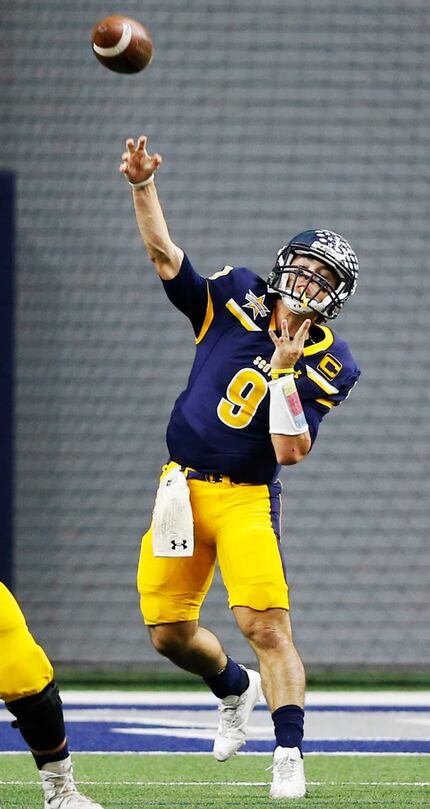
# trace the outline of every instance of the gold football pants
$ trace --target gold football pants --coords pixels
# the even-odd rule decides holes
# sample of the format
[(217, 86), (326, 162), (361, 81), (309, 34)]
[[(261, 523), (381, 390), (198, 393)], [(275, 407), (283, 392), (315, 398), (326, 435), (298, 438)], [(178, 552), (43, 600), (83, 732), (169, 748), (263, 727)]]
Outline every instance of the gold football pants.
[(0, 582), (0, 696), (4, 701), (8, 702), (38, 693), (43, 690), (53, 678), (53, 668), (43, 649), (36, 643), (28, 628), (23, 614), (15, 599), (4, 584)]
[[(198, 618), (201, 606), (212, 582), (217, 559), (228, 595), (230, 607), (245, 606), (262, 611), (271, 608), (289, 608), (288, 591), (279, 538), (280, 498), (281, 483), (270, 485), (235, 484), (223, 475), (223, 481), (215, 483), (193, 479), (188, 480), (194, 523), (195, 547), (193, 557), (163, 558), (153, 556), (151, 527), (143, 537), (138, 572), (138, 588), (141, 599), (141, 610), (147, 625), (194, 620)], [(163, 470), (162, 477), (177, 464), (169, 463)]]

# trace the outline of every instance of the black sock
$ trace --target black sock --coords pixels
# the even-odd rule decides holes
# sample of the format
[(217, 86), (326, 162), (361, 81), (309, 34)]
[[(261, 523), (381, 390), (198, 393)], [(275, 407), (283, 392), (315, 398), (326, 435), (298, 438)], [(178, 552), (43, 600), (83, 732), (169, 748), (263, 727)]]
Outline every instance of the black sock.
[(302, 755), (302, 744), (304, 732), (304, 711), (301, 707), (294, 705), (286, 705), (278, 708), (272, 714), (272, 719), (274, 723), (276, 742), (278, 746), (291, 748), (298, 747)]
[(55, 753), (48, 753), (40, 754), (32, 752), (36, 765), (39, 770), (46, 764), (53, 762), (60, 761), (65, 759), (69, 756), (69, 752), (67, 742), (66, 742), (65, 746), (60, 750)]
[(204, 681), (217, 698), (223, 699), (228, 696), (233, 695), (239, 696), (249, 687), (249, 678), (245, 669), (240, 666), (228, 656), (226, 667), (219, 673), (209, 678), (204, 678)]

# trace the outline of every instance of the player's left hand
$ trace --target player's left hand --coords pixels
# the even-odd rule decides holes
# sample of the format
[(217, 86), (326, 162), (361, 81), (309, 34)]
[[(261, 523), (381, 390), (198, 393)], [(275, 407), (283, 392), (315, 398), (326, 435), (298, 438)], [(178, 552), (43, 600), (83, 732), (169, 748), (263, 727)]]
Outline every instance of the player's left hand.
[(271, 359), (271, 365), (273, 369), (280, 369), (293, 368), (303, 353), (305, 342), (308, 336), (311, 323), (311, 319), (306, 319), (297, 330), (293, 338), (290, 338), (287, 319), (281, 321), (281, 334), (279, 338), (273, 330), (269, 330), (269, 334), (275, 346), (275, 350)]
[(162, 157), (157, 153), (151, 155), (146, 151), (147, 137), (142, 135), (138, 138), (136, 146), (132, 137), (126, 140), (127, 151), (122, 154), (122, 162), (118, 170), (125, 175), (131, 183), (135, 184), (147, 180), (158, 168), (162, 162)]

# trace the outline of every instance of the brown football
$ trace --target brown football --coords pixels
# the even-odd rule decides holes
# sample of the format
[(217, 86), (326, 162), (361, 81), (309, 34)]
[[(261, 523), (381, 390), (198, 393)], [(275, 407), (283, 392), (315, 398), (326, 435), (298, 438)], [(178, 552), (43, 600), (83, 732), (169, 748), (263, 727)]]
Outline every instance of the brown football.
[(147, 29), (140, 23), (131, 18), (120, 15), (113, 15), (100, 20), (94, 27), (92, 33), (92, 45), (95, 56), (103, 65), (114, 72), (130, 74), (140, 72), (150, 63), (153, 53), (153, 47), (151, 37)]

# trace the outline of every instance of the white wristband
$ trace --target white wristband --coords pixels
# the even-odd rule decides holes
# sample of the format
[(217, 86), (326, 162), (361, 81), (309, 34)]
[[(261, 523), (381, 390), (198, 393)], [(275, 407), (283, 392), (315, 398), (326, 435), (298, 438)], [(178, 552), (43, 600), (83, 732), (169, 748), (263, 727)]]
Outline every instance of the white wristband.
[(307, 432), (308, 426), (299, 395), (295, 383), (294, 374), (289, 374), (276, 380), (273, 380), (268, 383), (270, 394), (269, 419), (269, 432), (272, 434), (289, 435), (299, 435)]
[(154, 181), (154, 173), (152, 173), (147, 179), (137, 183), (134, 183), (130, 181), (128, 181), (130, 186), (135, 190), (138, 190), (146, 186), (152, 182)]

